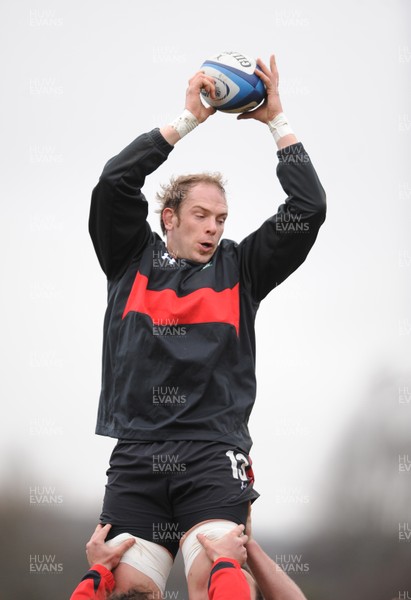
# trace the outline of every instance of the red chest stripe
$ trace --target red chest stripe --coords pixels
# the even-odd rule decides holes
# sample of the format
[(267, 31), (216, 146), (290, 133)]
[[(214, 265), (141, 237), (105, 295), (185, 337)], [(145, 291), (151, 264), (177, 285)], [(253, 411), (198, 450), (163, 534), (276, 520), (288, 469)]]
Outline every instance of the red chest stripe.
[(158, 291), (147, 289), (148, 278), (140, 273), (137, 273), (123, 315), (123, 320), (129, 312), (138, 312), (148, 315), (152, 320), (154, 324), (165, 325), (179, 325), (214, 322), (226, 323), (234, 326), (238, 336), (239, 328), (239, 284), (235, 285), (232, 289), (228, 288), (218, 292), (210, 288), (202, 288), (182, 297), (177, 296), (176, 292), (170, 288)]

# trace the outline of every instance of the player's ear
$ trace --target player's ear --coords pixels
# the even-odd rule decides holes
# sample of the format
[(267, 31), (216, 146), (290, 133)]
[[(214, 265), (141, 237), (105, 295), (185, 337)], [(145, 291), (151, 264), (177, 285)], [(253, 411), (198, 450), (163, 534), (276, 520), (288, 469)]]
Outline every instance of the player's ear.
[(162, 218), (166, 231), (171, 231), (169, 230), (173, 229), (175, 218), (174, 220), (175, 212), (172, 208), (167, 207), (163, 210), (162, 214)]

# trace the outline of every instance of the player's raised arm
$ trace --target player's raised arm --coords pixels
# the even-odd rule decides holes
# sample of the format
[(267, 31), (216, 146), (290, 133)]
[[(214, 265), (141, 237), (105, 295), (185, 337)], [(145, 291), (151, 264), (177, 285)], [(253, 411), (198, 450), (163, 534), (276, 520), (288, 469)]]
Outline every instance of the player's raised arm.
[(214, 108), (204, 106), (201, 100), (200, 95), (202, 89), (206, 90), (213, 99), (215, 96), (215, 83), (212, 77), (205, 75), (202, 71), (198, 71), (189, 81), (186, 93), (185, 108), (182, 114), (171, 123), (161, 128), (160, 131), (169, 144), (174, 145), (183, 137), (197, 126), (205, 121), (208, 117), (216, 112)]
[(138, 137), (115, 157), (108, 161), (104, 168), (99, 180), (92, 193), (89, 221), (89, 231), (99, 262), (108, 279), (114, 280), (121, 276), (133, 258), (138, 255), (147, 244), (152, 232), (147, 221), (148, 204), (141, 190), (144, 184), (146, 176), (158, 168), (167, 158), (173, 147), (164, 138), (157, 128)]
[(148, 205), (142, 191), (146, 176), (158, 168), (167, 158), (176, 142), (215, 112), (214, 108), (204, 106), (200, 98), (200, 93), (203, 88), (213, 97), (215, 93), (215, 84), (212, 78), (199, 71), (190, 79), (186, 94), (184, 112), (171, 123), (163, 127), (141, 135), (117, 155), (106, 163), (97, 186), (93, 189), (89, 221), (89, 230), (95, 250), (102, 268), (109, 279), (116, 279), (122, 274), (133, 257), (137, 256), (146, 245), (151, 235), (151, 230), (147, 222)]
[(266, 97), (263, 103), (255, 109), (241, 114), (237, 118), (238, 120), (253, 119), (260, 121), (268, 125), (272, 133), (277, 144), (278, 150), (296, 143), (298, 140), (288, 123), (286, 116), (284, 115), (281, 101), (279, 93), (279, 75), (276, 63), (275, 56), (271, 54), (270, 61), (270, 67), (269, 69), (259, 57), (256, 62), (260, 68), (255, 70), (256, 75), (260, 77), (264, 84), (267, 92)]
[[(267, 97), (261, 105), (252, 111), (239, 115), (238, 119), (253, 119), (267, 124), (278, 146), (277, 154), (278, 158), (277, 175), (286, 196), (285, 202), (279, 206), (277, 212), (263, 223), (261, 227), (244, 239), (240, 245), (243, 282), (249, 289), (253, 299), (259, 302), (275, 287), (283, 281), (303, 263), (314, 243), (326, 215), (326, 195), (309, 156), (304, 147), (292, 131), (284, 114), (278, 90), (279, 76), (274, 56), (270, 57), (270, 69), (259, 59), (257, 61), (262, 71), (255, 70), (265, 83), (267, 90)], [(258, 203), (258, 197), (252, 200)], [(261, 194), (256, 186), (256, 193)]]

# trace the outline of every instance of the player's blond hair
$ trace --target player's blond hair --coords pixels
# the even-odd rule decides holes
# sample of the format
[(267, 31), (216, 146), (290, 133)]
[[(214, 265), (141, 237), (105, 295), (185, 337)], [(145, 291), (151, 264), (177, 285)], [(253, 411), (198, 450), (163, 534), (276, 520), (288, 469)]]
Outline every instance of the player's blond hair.
[(202, 173), (176, 176), (170, 179), (169, 183), (161, 185), (161, 192), (156, 193), (156, 198), (160, 205), (156, 212), (160, 214), (160, 223), (163, 235), (166, 231), (163, 220), (162, 215), (165, 208), (172, 208), (178, 216), (181, 205), (188, 192), (196, 185), (200, 183), (204, 183), (214, 185), (223, 193), (224, 197), (226, 195), (224, 186), (225, 182), (221, 173), (217, 172), (211, 173), (206, 171)]

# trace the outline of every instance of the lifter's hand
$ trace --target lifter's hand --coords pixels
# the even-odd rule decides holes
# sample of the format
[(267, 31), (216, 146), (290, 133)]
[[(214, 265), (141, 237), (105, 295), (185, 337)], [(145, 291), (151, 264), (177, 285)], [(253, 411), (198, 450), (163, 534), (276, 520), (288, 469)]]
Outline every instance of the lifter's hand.
[(132, 538), (126, 540), (118, 546), (108, 546), (104, 543), (111, 526), (109, 523), (105, 525), (98, 524), (92, 536), (86, 545), (86, 554), (89, 565), (99, 564), (104, 566), (111, 571), (118, 565), (123, 554), (134, 545), (135, 540)]
[(185, 108), (191, 112), (196, 117), (200, 123), (204, 122), (208, 117), (216, 112), (216, 109), (212, 107), (207, 107), (202, 103), (200, 95), (202, 89), (205, 89), (209, 93), (211, 98), (215, 100), (215, 83), (213, 77), (207, 76), (203, 71), (199, 71), (188, 81), (189, 85), (186, 92), (186, 99)]
[(242, 535), (244, 530), (244, 525), (240, 524), (221, 538), (217, 540), (212, 541), (202, 534), (197, 534), (197, 538), (204, 548), (209, 559), (213, 562), (221, 557), (234, 559), (241, 565), (246, 561), (247, 557), (245, 546), (248, 540), (248, 535)]
[(262, 70), (256, 69), (255, 74), (260, 77), (266, 87), (267, 93), (266, 97), (263, 103), (255, 109), (241, 114), (236, 118), (239, 120), (252, 118), (262, 122), (267, 123), (276, 117), (279, 113), (283, 112), (278, 89), (279, 83), (279, 76), (274, 55), (270, 55), (270, 70), (259, 57), (256, 62)]

